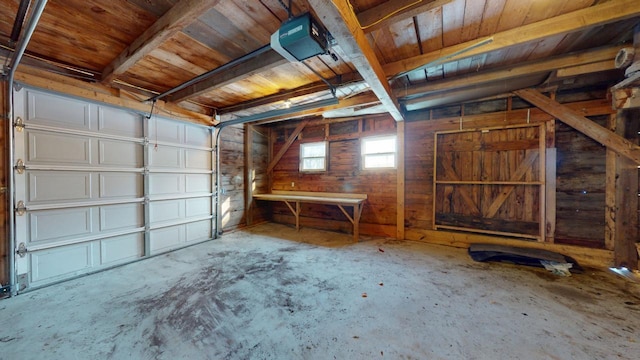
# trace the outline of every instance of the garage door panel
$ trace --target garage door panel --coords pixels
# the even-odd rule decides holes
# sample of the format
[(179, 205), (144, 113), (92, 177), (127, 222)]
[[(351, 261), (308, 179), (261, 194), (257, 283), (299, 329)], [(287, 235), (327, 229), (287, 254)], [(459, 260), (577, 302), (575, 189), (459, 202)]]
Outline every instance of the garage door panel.
[(24, 200), (27, 210), (25, 215), (16, 217), (16, 242), (27, 247), (26, 257), (16, 257), (15, 270), (22, 287), (34, 288), (110, 266), (126, 263), (156, 253), (169, 251), (212, 238), (212, 135), (209, 127), (156, 117), (147, 120), (144, 114), (24, 87), (15, 92), (15, 115), (25, 119), (26, 127), (23, 132), (14, 132), (16, 157), (25, 160), (26, 172), (16, 177), (16, 201)]
[(30, 243), (36, 242), (56, 240), (73, 237), (90, 235), (93, 229), (92, 222), (93, 215), (92, 208), (74, 208), (70, 209), (63, 209), (36, 211), (28, 213), (30, 229)]
[(185, 201), (181, 199), (176, 200), (172, 200), (150, 202), (150, 220), (152, 224), (160, 222), (172, 221), (184, 219), (184, 211)]
[(174, 248), (180, 245), (185, 242), (185, 225), (178, 225), (159, 229), (152, 230), (150, 234), (150, 249), (152, 253), (156, 253)]
[(178, 122), (160, 118), (155, 117), (149, 124), (150, 131), (149, 135), (152, 143), (155, 141), (165, 142), (169, 142), (173, 143), (178, 144), (182, 143), (184, 127), (184, 125)]
[(211, 140), (210, 131), (208, 128), (192, 126), (187, 126), (185, 132), (185, 144), (193, 146), (206, 147), (211, 147)]
[(211, 165), (211, 152), (207, 151), (191, 149), (185, 150), (186, 166), (188, 169), (205, 170), (210, 169)]
[(198, 198), (186, 199), (186, 217), (206, 216), (211, 214), (211, 199), (208, 197)]
[(126, 235), (104, 239), (100, 241), (100, 249), (101, 265), (112, 265), (132, 260), (144, 256), (144, 237), (143, 233), (135, 233)]
[(29, 163), (51, 164), (57, 164), (61, 163), (69, 165), (87, 165), (91, 164), (91, 140), (87, 138), (63, 134), (47, 133), (36, 131), (28, 131), (28, 158)]
[(199, 241), (209, 239), (212, 237), (212, 229), (210, 220), (205, 220), (207, 221), (202, 221), (186, 224), (186, 242)]
[(170, 146), (159, 146), (153, 149), (150, 153), (150, 167), (157, 168), (164, 168), (179, 169), (184, 167), (183, 157), (183, 153), (184, 149), (176, 147)]
[(142, 123), (140, 120), (140, 115), (133, 112), (112, 108), (102, 106), (98, 106), (98, 131), (101, 133), (139, 138), (143, 136)]
[(143, 166), (143, 148), (140, 144), (128, 142), (109, 140), (98, 140), (99, 148), (99, 159), (98, 164), (104, 166), (134, 167), (138, 168)]
[(142, 175), (135, 173), (100, 173), (99, 176), (100, 181), (99, 184), (99, 195), (102, 199), (141, 197), (143, 196)]
[(103, 206), (99, 208), (100, 219), (99, 226), (100, 231), (105, 231), (124, 230), (134, 228), (138, 228), (144, 226), (143, 209), (143, 204), (133, 203), (131, 204), (127, 204)]
[(30, 255), (31, 280), (34, 284), (47, 281), (53, 281), (61, 277), (67, 277), (85, 271), (94, 265), (94, 243), (83, 243), (71, 245), (35, 252)]
[(70, 128), (84, 130), (91, 130), (91, 104), (55, 95), (27, 90), (28, 101), (27, 122), (45, 125)]
[(171, 173), (167, 174), (150, 174), (150, 195), (166, 195), (179, 194), (183, 192), (184, 175), (180, 174), (174, 174)]
[(212, 175), (206, 174), (186, 174), (186, 193), (208, 193), (211, 191), (211, 187)]
[(88, 172), (75, 172), (63, 171), (55, 172), (33, 171), (28, 173), (28, 202), (32, 203), (58, 201), (72, 201), (87, 200), (91, 198), (91, 186), (92, 174)]

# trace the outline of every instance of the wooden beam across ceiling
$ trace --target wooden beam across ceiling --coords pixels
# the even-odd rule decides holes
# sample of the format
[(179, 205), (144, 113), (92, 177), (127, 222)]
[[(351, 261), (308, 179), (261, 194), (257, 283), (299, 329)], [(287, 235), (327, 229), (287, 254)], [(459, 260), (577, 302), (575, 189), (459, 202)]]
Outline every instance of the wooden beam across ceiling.
[(579, 113), (545, 96), (537, 90), (531, 89), (513, 91), (518, 96), (527, 101), (561, 121), (579, 131), (585, 135), (606, 146), (620, 155), (628, 158), (640, 165), (640, 146), (635, 144), (621, 136), (616, 134), (585, 117)]
[(217, 4), (220, 0), (180, 0), (151, 26), (146, 30), (114, 59), (102, 72), (102, 82), (108, 84), (118, 76), (124, 73), (166, 40), (182, 30), (193, 22), (202, 14)]
[[(254, 74), (274, 68), (288, 62), (272, 50), (257, 58), (251, 59), (238, 65), (233, 71), (223, 73), (209, 77), (171, 95), (171, 102), (180, 102), (203, 94), (231, 83), (242, 80)], [(384, 3), (357, 15), (360, 24), (368, 24), (361, 29), (366, 33), (374, 31), (390, 24), (442, 6), (453, 0), (405, 0), (399, 1), (395, 0), (391, 0)]]
[(374, 93), (369, 92), (364, 94), (359, 95), (346, 99), (339, 100), (338, 104), (325, 106), (307, 110), (293, 112), (264, 119), (256, 122), (255, 124), (264, 124), (286, 120), (293, 119), (299, 119), (319, 115), (327, 111), (352, 107), (378, 104), (379, 100)]
[(310, 5), (326, 27), (331, 30), (333, 36), (344, 52), (350, 56), (350, 60), (395, 120), (400, 122), (404, 119), (398, 102), (390, 87), (382, 67), (362, 29), (358, 20), (348, 3), (344, 2), (335, 3), (324, 0), (309, 0)]
[(394, 89), (394, 94), (399, 98), (404, 98), (409, 99), (426, 94), (453, 89), (475, 86), (498, 81), (505, 80), (541, 73), (546, 73), (558, 69), (607, 61), (609, 65), (605, 70), (612, 69), (614, 60), (618, 51), (623, 46), (610, 46), (606, 47), (594, 49), (562, 55), (550, 58), (546, 58), (504, 68), (466, 75), (403, 88)]
[(613, 0), (604, 3), (512, 29), (445, 48), (383, 65), (384, 72), (387, 77), (394, 77), (424, 68), (428, 64), (436, 62), (446, 63), (501, 50), (520, 44), (534, 42), (549, 37), (567, 34), (592, 28), (613, 22), (627, 19), (640, 15), (640, 8), (636, 0)]

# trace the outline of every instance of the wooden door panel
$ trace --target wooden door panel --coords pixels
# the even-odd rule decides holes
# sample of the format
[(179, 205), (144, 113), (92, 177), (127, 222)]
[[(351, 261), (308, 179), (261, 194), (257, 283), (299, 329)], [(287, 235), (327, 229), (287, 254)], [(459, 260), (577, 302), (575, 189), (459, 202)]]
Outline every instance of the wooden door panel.
[(541, 127), (537, 126), (467, 131), (435, 133), (435, 146), (434, 223), (436, 228), (447, 228), (488, 233), (506, 234), (541, 239), (541, 191), (544, 186), (544, 173), (541, 166), (541, 156), (544, 152), (544, 139), (539, 138), (544, 134)]

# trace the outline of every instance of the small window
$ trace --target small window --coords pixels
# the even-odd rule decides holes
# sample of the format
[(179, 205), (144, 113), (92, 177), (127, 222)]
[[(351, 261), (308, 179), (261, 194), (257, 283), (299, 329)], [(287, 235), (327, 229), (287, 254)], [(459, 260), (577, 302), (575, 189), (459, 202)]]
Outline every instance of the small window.
[(326, 171), (326, 159), (327, 147), (326, 142), (315, 142), (313, 143), (305, 143), (300, 145), (300, 171)]
[(395, 168), (396, 164), (396, 135), (392, 136), (362, 138), (361, 148), (363, 169)]

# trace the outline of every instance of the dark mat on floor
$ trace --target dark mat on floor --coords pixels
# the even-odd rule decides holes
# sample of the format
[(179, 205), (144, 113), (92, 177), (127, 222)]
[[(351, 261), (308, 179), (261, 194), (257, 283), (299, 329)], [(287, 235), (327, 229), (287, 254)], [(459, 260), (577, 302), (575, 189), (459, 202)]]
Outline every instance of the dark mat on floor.
[(576, 273), (582, 273), (583, 269), (576, 260), (568, 256), (558, 253), (546, 250), (503, 245), (487, 244), (471, 244), (468, 250), (470, 257), (474, 260), (480, 262), (505, 262), (523, 265), (539, 267), (544, 267), (541, 261), (553, 262), (562, 264), (567, 263), (573, 264), (569, 272)]

